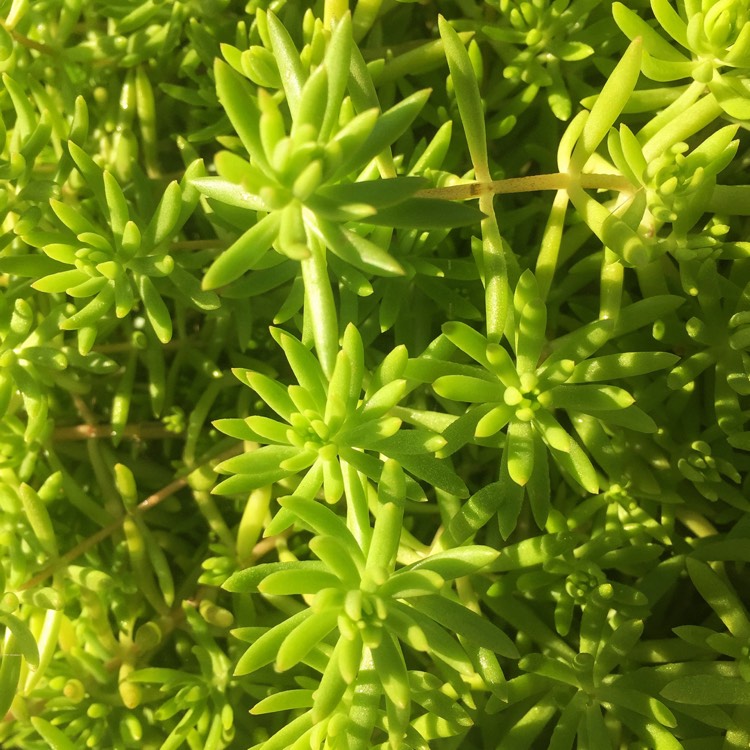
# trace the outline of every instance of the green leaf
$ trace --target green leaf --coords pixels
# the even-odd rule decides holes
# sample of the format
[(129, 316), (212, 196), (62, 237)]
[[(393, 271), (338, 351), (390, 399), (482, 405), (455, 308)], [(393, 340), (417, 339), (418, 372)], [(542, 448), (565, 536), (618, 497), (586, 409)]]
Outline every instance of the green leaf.
[(272, 11), (268, 11), (266, 15), (268, 26), (268, 31), (275, 59), (278, 66), (282, 84), (293, 118), (296, 119), (300, 105), (303, 87), (306, 81), (306, 77), (299, 54), (289, 33), (278, 18)]
[(312, 707), (314, 702), (313, 695), (314, 691), (309, 689), (294, 689), (277, 692), (271, 695), (255, 704), (250, 710), (250, 714), (259, 715), (281, 711), (286, 711), (303, 708), (308, 708)]
[(688, 558), (685, 563), (691, 579), (701, 595), (721, 619), (732, 634), (737, 637), (744, 640), (750, 638), (750, 621), (746, 610), (738, 596), (731, 586), (707, 564)]
[(267, 215), (242, 234), (237, 240), (218, 257), (210, 267), (203, 279), (202, 286), (203, 290), (210, 290), (231, 283), (248, 271), (263, 257), (277, 237), (281, 226), (281, 212), (275, 212)]
[(400, 646), (390, 633), (386, 631), (383, 635), (379, 646), (371, 651), (374, 665), (386, 696), (399, 708), (406, 709), (410, 706), (411, 691), (410, 690), (407, 669)]
[[(535, 439), (534, 444), (534, 470), (525, 489), (528, 497), (535, 522), (539, 528), (545, 528), (550, 514), (551, 502), (552, 498), (548, 455), (544, 440), (550, 441), (543, 433), (543, 440)], [(535, 423), (535, 428), (540, 428), (538, 419)]]
[(357, 586), (359, 581), (360, 569), (357, 564), (359, 560), (352, 558), (346, 544), (334, 536), (327, 535), (325, 536), (317, 536), (310, 540), (309, 546), (311, 550), (340, 581), (351, 586)]
[(488, 358), (488, 341), (484, 336), (464, 323), (455, 321), (444, 323), (441, 330), (445, 336), (452, 344), (489, 370), (494, 371)]
[(466, 413), (451, 423), (440, 435), (446, 440), (446, 447), (440, 451), (440, 457), (446, 457), (462, 447), (474, 438), (485, 438), (490, 437), (502, 429), (508, 422), (515, 412), (515, 408), (505, 405), (493, 407), (489, 404), (468, 409)]
[(489, 369), (494, 372), (506, 387), (510, 387), (521, 388), (521, 382), (517, 368), (506, 349), (497, 344), (488, 344), (486, 350), (486, 358), (489, 364)]
[(382, 418), (390, 412), (403, 398), (407, 390), (405, 380), (394, 380), (384, 385), (371, 395), (360, 408), (360, 415), (363, 420), (374, 420)]
[(328, 395), (328, 385), (319, 363), (315, 356), (296, 338), (280, 328), (271, 328), (271, 335), (283, 350), (289, 364), (299, 384), (323, 411)]
[(329, 41), (324, 62), (328, 79), (328, 88), (325, 113), (320, 130), (321, 139), (328, 138), (336, 125), (339, 117), (342, 101), (346, 92), (351, 64), (351, 52), (353, 44), (351, 20), (351, 14), (345, 13), (338, 20)]
[[(680, 62), (687, 61), (686, 57), (673, 47), (651, 26), (642, 19), (632, 10), (620, 2), (615, 2), (612, 7), (613, 16), (616, 22), (625, 35), (632, 41), (639, 37), (643, 40), (643, 49), (656, 58), (671, 62)], [(657, 4), (665, 5), (666, 3), (651, 2), (655, 13)]]
[(326, 157), (331, 164), (331, 171), (325, 175), (329, 179), (342, 179), (348, 177), (357, 163), (350, 157), (362, 148), (367, 141), (380, 117), (380, 111), (376, 108), (370, 108), (359, 113), (343, 126), (325, 146)]
[(356, 643), (357, 639), (352, 642), (344, 638), (339, 638), (324, 671), (319, 685), (314, 694), (314, 702), (313, 717), (315, 721), (323, 720), (336, 710), (340, 703), (349, 683), (356, 677), (361, 661), (361, 643)]
[(233, 573), (222, 585), (225, 590), (235, 593), (254, 593), (258, 591), (259, 584), (268, 576), (280, 572), (294, 572), (303, 575), (308, 574), (316, 576), (327, 571), (323, 563), (316, 561), (287, 561), (254, 565), (248, 568)]
[(262, 746), (254, 746), (253, 750), (276, 750), (302, 750), (296, 741), (301, 741), (309, 746), (310, 742), (310, 731), (313, 726), (313, 715), (312, 711), (308, 711), (293, 719), (271, 737), (263, 742)]
[(501, 493), (501, 482), (494, 482), (484, 486), (470, 497), (467, 503), (462, 506), (461, 510), (451, 518), (441, 539), (443, 544), (449, 546), (456, 546), (462, 544), (488, 522), (496, 512), (505, 499)]
[(439, 31), (442, 39), (460, 115), (476, 176), (479, 181), (486, 182), (491, 179), (489, 170), (485, 126), (485, 115), (477, 79), (466, 48), (456, 32), (443, 16), (439, 14), (438, 19)]
[[(251, 80), (259, 86), (269, 89), (281, 89), (281, 81), (276, 61), (272, 52), (264, 47), (255, 44), (240, 54), (235, 48), (231, 48), (227, 45), (221, 45), (222, 53), (227, 60), (234, 68), (243, 73)], [(238, 60), (229, 57), (239, 56)], [(232, 54), (228, 55), (231, 49)]]
[(595, 495), (599, 489), (599, 484), (595, 468), (589, 459), (575, 440), (571, 439), (569, 445), (569, 452), (564, 452), (551, 448), (554, 459), (576, 482), (588, 492)]
[(278, 471), (281, 476), (287, 473), (279, 468), (279, 464), (289, 458), (297, 457), (299, 450), (295, 447), (286, 445), (282, 446), (271, 445), (262, 447), (224, 461), (215, 467), (215, 471), (219, 473), (252, 474), (260, 472)]
[(339, 586), (341, 582), (337, 576), (326, 570), (313, 571), (308, 568), (304, 569), (279, 570), (269, 573), (260, 583), (257, 588), (262, 594), (276, 596), (314, 594), (323, 589)]
[(602, 715), (601, 708), (597, 703), (592, 702), (587, 705), (585, 710), (587, 738), (591, 744), (591, 747), (602, 748), (602, 750), (611, 750), (613, 747), (611, 735)]
[(299, 133), (310, 132), (318, 135), (326, 113), (328, 93), (328, 82), (327, 69), (323, 66), (319, 66), (309, 77), (302, 88), (297, 111), (294, 120), (292, 130), (292, 139)]
[(266, 417), (256, 415), (242, 420), (216, 420), (213, 424), (221, 429), (217, 422), (231, 423), (230, 428), (234, 432), (228, 432), (224, 430), (226, 434), (230, 434), (242, 440), (258, 441), (264, 443), (274, 443), (284, 445), (289, 443), (288, 434), (289, 429), (288, 425)]
[(260, 113), (249, 85), (244, 81), (242, 77), (226, 64), (217, 58), (214, 64), (214, 73), (218, 97), (243, 145), (254, 162), (264, 169), (269, 169), (259, 132)]
[(76, 750), (76, 744), (63, 733), (62, 731), (45, 719), (39, 716), (32, 716), (30, 720), (33, 727), (45, 741), (52, 750)]
[(554, 53), (561, 59), (568, 62), (584, 60), (594, 54), (594, 49), (589, 45), (581, 42), (569, 41), (565, 41), (557, 46)]
[(54, 212), (63, 224), (76, 235), (86, 232), (97, 233), (98, 229), (85, 214), (81, 208), (75, 208), (69, 204), (64, 203), (54, 199), (50, 199), (50, 205)]
[(532, 653), (523, 657), (518, 666), (523, 670), (561, 683), (567, 685), (578, 687), (579, 680), (575, 671), (571, 665), (551, 656), (537, 653)]
[(372, 129), (362, 145), (338, 168), (337, 174), (344, 172), (348, 173), (356, 169), (361, 169), (399, 138), (411, 124), (424, 106), (430, 94), (429, 89), (416, 92), (405, 98), (384, 113), (378, 116)]
[[(469, 675), (474, 671), (463, 648), (448, 632), (429, 616), (421, 612), (421, 608), (413, 607), (395, 601), (389, 603), (387, 624), (392, 631), (396, 633), (401, 640), (416, 650), (429, 653), (431, 658), (436, 657), (450, 666), (460, 674)], [(422, 604), (424, 597), (420, 597), (418, 604)], [(443, 597), (437, 597), (442, 601)]]
[(368, 447), (387, 455), (391, 453), (416, 454), (433, 453), (441, 449), (445, 444), (445, 440), (440, 436), (427, 430), (417, 429), (407, 430), (402, 428), (395, 435), (370, 444)]
[(546, 343), (546, 338), (545, 334), (547, 317), (545, 303), (540, 299), (533, 299), (523, 306), (518, 323), (516, 349), (517, 373), (535, 372), (543, 349)]
[(22, 664), (22, 659), (20, 655), (8, 652), (13, 644), (12, 636), (11, 639), (5, 642), (4, 647), (5, 652), (0, 660), (0, 710), (5, 716), (16, 697), (20, 676)]
[(436, 393), (441, 396), (452, 400), (473, 403), (502, 402), (505, 389), (500, 383), (488, 381), (482, 378), (462, 375), (445, 375), (434, 381), (433, 386)]
[(545, 394), (550, 406), (557, 408), (574, 410), (594, 414), (601, 410), (608, 410), (612, 411), (629, 407), (634, 403), (634, 398), (625, 390), (614, 386), (582, 384), (578, 385), (560, 385), (552, 389)]
[(651, 433), (658, 431), (658, 425), (649, 415), (634, 405), (624, 409), (620, 409), (612, 411), (605, 410), (597, 411), (594, 416), (602, 422), (623, 427), (640, 432)]
[(642, 42), (637, 38), (630, 44), (602, 89), (584, 124), (582, 132), (571, 159), (571, 168), (581, 170), (618, 118), (634, 89), (640, 72)]
[(36, 278), (39, 282), (43, 281), (43, 277), (65, 271), (66, 266), (54, 259), (45, 255), (24, 255), (22, 256), (9, 256), (0, 258), (0, 271), (6, 273), (17, 276)]
[(560, 425), (551, 412), (544, 409), (539, 409), (535, 414), (533, 422), (535, 427), (538, 431), (546, 444), (555, 449), (567, 453), (570, 449), (570, 444), (571, 438), (564, 428)]
[(462, 636), (473, 642), (507, 658), (519, 659), (519, 652), (509, 637), (501, 630), (486, 618), (463, 606), (454, 601), (441, 596), (425, 596), (418, 599), (415, 604), (420, 612), (430, 617), (445, 628)]
[(164, 301), (149, 277), (145, 275), (141, 275), (138, 280), (139, 292), (141, 298), (144, 304), (146, 314), (149, 321), (161, 343), (166, 344), (172, 339), (172, 319)]
[(337, 515), (329, 508), (320, 503), (297, 496), (292, 495), (280, 498), (279, 503), (282, 507), (290, 511), (308, 526), (313, 529), (316, 534), (324, 536), (333, 536), (344, 545), (352, 561), (356, 561), (356, 568), (363, 569), (365, 561), (362, 551), (347, 527), (343, 518)]
[(607, 639), (602, 642), (596, 655), (594, 669), (594, 679), (602, 680), (620, 664), (626, 659), (632, 649), (638, 642), (643, 632), (644, 627), (643, 620), (627, 620), (617, 627)]
[(662, 725), (671, 728), (677, 727), (677, 722), (675, 716), (662, 702), (637, 690), (619, 687), (615, 685), (600, 685), (600, 695), (602, 700), (638, 713), (650, 720), (654, 718)]
[(93, 193), (101, 210), (108, 215), (108, 206), (105, 194), (102, 170), (85, 151), (76, 144), (69, 140), (68, 145), (69, 151), (77, 167), (84, 179), (87, 186)]
[(402, 569), (403, 570), (426, 570), (436, 572), (445, 580), (451, 580), (472, 574), (488, 566), (498, 558), (501, 553), (490, 547), (478, 545), (461, 547), (431, 554), (425, 558)]
[(360, 219), (364, 223), (398, 228), (413, 229), (446, 229), (479, 224), (484, 219), (484, 214), (477, 208), (468, 204), (434, 198), (422, 197), (406, 198), (397, 205), (380, 209), (376, 214)]
[(421, 189), (429, 187), (429, 181), (421, 177), (398, 177), (388, 179), (368, 180), (324, 186), (319, 190), (318, 194), (337, 203), (346, 204), (362, 204), (380, 208), (399, 204)]
[(411, 455), (394, 453), (392, 457), (398, 461), (405, 470), (431, 486), (445, 491), (460, 498), (468, 497), (469, 493), (463, 481), (455, 472), (448, 461), (441, 460), (425, 455)]
[[(75, 269), (45, 275), (33, 283), (31, 287), (38, 291), (46, 293), (59, 293), (64, 292), (71, 288), (80, 285), (90, 277), (82, 271)], [(36, 256), (40, 260), (49, 260), (44, 256)], [(5, 268), (5, 264), (0, 264), (0, 267)]]
[(115, 238), (121, 238), (126, 224), (129, 219), (129, 212), (127, 202), (119, 184), (109, 171), (104, 171), (103, 176), (104, 187), (110, 221), (110, 227)]
[(671, 367), (679, 361), (679, 356), (668, 352), (628, 352), (619, 354), (607, 355), (589, 359), (578, 364), (567, 381), (569, 383), (587, 383), (597, 381), (605, 381), (618, 378), (632, 377)]
[(333, 223), (318, 217), (316, 225), (321, 237), (331, 251), (348, 264), (366, 273), (372, 273), (384, 276), (399, 276), (406, 273), (400, 263), (388, 252), (374, 243), (358, 234), (347, 229), (343, 229)]
[(296, 626), (292, 632), (287, 635), (278, 650), (275, 661), (278, 670), (283, 672), (296, 665), (336, 627), (339, 611), (335, 608), (326, 608), (319, 611), (313, 611), (311, 615)]
[(556, 339), (552, 343), (552, 353), (545, 361), (545, 365), (549, 366), (553, 363), (568, 359), (577, 362), (585, 359), (602, 347), (613, 335), (614, 326), (612, 320), (596, 320), (579, 328), (572, 332)]
[(259, 211), (267, 211), (268, 207), (265, 201), (259, 196), (249, 192), (242, 185), (231, 182), (221, 177), (208, 177), (192, 179), (191, 183), (203, 195), (226, 204), (242, 208)]
[(685, 299), (681, 296), (664, 294), (640, 300), (621, 309), (613, 335), (621, 336), (644, 326), (651, 325), (660, 318), (667, 316), (685, 303)]
[(31, 527), (36, 539), (46, 554), (53, 558), (57, 557), (58, 553), (57, 542), (53, 525), (46, 506), (34, 489), (25, 483), (21, 483), (18, 489), (18, 494), (21, 499), (25, 515)]
[(717, 78), (711, 82), (710, 87), (711, 92), (715, 97), (722, 109), (731, 117), (743, 120), (750, 118), (750, 104), (748, 101), (748, 89), (744, 81), (723, 76)]
[(6, 640), (5, 652), (3, 658), (7, 655), (20, 654), (32, 669), (36, 669), (39, 665), (40, 661), (39, 651), (36, 639), (26, 623), (14, 615), (9, 613), (0, 613), (0, 625), (4, 625), (9, 629), (12, 636), (10, 643)]
[(294, 403), (290, 397), (286, 388), (270, 378), (260, 373), (235, 367), (232, 372), (240, 381), (252, 388), (271, 409), (283, 419), (288, 422), (292, 414), (297, 410)]
[(509, 472), (508, 463), (510, 453), (507, 449), (503, 451), (500, 468), (499, 481), (488, 486), (493, 487), (498, 496), (496, 509), (498, 528), (503, 539), (507, 539), (516, 528), (523, 503), (524, 493), (524, 488), (512, 479)]
[[(235, 676), (240, 676), (250, 674), (272, 662), (276, 659), (279, 648), (290, 633), (312, 616), (313, 612), (311, 609), (305, 609), (285, 619), (282, 623), (261, 634), (245, 652), (236, 665), (234, 672)], [(242, 629), (238, 629), (237, 636), (242, 635)]]
[(398, 571), (379, 587), (378, 591), (380, 595), (400, 599), (408, 599), (430, 594), (438, 594), (446, 581), (441, 576), (433, 571), (423, 570), (402, 570)]
[(706, 674), (680, 677), (670, 682), (660, 693), (665, 699), (688, 705), (716, 706), (720, 704), (741, 705), (747, 705), (750, 701), (750, 684), (739, 678)]
[(106, 284), (101, 290), (94, 299), (89, 302), (86, 306), (65, 320), (61, 322), (60, 328), (64, 330), (74, 330), (83, 328), (89, 326), (95, 326), (111, 309), (114, 303), (114, 289), (112, 285)]
[(403, 470), (397, 461), (389, 459), (384, 463), (378, 486), (378, 506), (374, 528), (367, 557), (367, 569), (379, 569), (387, 573), (392, 570), (399, 544), (403, 519), (406, 487)]

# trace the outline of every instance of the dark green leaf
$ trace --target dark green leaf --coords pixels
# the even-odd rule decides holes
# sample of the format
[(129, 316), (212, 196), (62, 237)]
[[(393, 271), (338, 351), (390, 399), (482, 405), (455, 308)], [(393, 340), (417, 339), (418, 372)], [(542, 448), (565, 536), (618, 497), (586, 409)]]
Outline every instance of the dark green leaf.
[(415, 197), (405, 199), (397, 205), (381, 209), (374, 215), (361, 219), (365, 223), (399, 228), (416, 229), (444, 229), (472, 225), (479, 225), (485, 215), (476, 207), (468, 204), (434, 198), (426, 198)]

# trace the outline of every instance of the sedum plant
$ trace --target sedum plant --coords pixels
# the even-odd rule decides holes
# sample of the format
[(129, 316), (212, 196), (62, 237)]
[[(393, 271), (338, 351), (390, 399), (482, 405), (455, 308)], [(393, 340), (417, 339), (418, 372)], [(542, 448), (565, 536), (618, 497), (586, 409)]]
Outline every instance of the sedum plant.
[(590, 0), (450, 0), (416, 3), (399, 0), (188, 0), (172, 3), (2, 0), (0, 15), (0, 748), (11, 750), (95, 748), (163, 750), (483, 750), (647, 748), (654, 750), (733, 750), (750, 744), (750, 603), (747, 599), (750, 274), (748, 154), (750, 18), (744, 1), (654, 0), (627, 4)]

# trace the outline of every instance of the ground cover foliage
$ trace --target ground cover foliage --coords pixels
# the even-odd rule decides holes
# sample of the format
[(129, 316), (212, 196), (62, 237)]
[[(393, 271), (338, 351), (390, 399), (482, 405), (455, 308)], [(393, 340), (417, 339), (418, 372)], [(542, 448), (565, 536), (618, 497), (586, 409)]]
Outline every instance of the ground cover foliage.
[(750, 111), (750, 7), (747, 0), (424, 0), (249, 0), (6, 0), (0, 4), (0, 633), (0, 747), (14, 749), (273, 750), (585, 749), (729, 750), (750, 744), (749, 482), (750, 190), (746, 176)]

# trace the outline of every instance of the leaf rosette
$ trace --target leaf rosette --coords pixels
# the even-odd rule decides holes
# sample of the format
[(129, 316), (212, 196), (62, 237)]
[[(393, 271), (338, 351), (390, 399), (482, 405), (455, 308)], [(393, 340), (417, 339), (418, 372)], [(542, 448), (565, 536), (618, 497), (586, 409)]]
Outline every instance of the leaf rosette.
[(514, 296), (514, 320), (505, 328), (510, 350), (501, 345), (488, 342), (486, 338), (462, 322), (444, 324), (443, 334), (453, 345), (482, 367), (416, 361), (413, 372), (432, 370), (437, 375), (441, 368), (455, 372), (433, 378), (433, 389), (443, 398), (475, 404), (443, 433), (453, 451), (472, 438), (483, 440), (491, 438), (506, 429), (504, 456), (509, 476), (515, 484), (524, 486), (534, 477), (547, 475), (546, 447), (559, 467), (587, 492), (596, 493), (599, 485), (594, 466), (578, 443), (561, 424), (555, 412), (563, 411), (573, 420), (580, 414), (592, 416), (604, 423), (647, 432), (655, 431), (656, 426), (652, 419), (635, 405), (635, 398), (623, 388), (597, 382), (629, 377), (661, 369), (676, 361), (676, 356), (658, 352), (635, 352), (592, 357), (611, 337), (614, 330), (610, 320), (597, 321), (548, 345), (546, 339), (546, 309), (533, 274), (526, 270), (519, 281)]
[[(256, 46), (244, 52), (224, 44), (222, 49), (228, 63), (217, 61), (215, 67), (217, 93), (242, 146), (250, 161), (230, 151), (217, 154), (216, 165), (219, 176), (203, 177), (192, 182), (205, 197), (216, 203), (259, 213), (256, 222), (249, 213), (243, 223), (252, 225), (209, 267), (202, 284), (208, 290), (229, 284), (256, 266), (271, 247), (295, 261), (310, 259), (312, 245), (321, 244), (360, 273), (393, 276), (404, 274), (401, 265), (385, 250), (359, 233), (339, 225), (350, 222), (411, 228), (453, 227), (480, 221), (482, 214), (472, 207), (445, 200), (413, 197), (416, 192), (430, 184), (423, 178), (390, 176), (385, 180), (373, 180), (365, 169), (404, 133), (424, 107), (430, 90), (416, 92), (382, 113), (367, 69), (353, 40), (349, 14), (340, 19), (326, 42), (324, 59), (308, 73), (288, 32), (271, 11), (266, 14), (270, 49)], [(263, 88), (254, 91), (246, 78), (282, 88), (276, 95)], [(345, 97), (351, 74), (361, 78), (361, 88)], [(258, 76), (259, 63), (273, 68), (275, 73)]]
[[(618, 2), (613, 5), (614, 18), (623, 32), (631, 39), (641, 36), (645, 45), (642, 66), (643, 74), (655, 81), (665, 82), (689, 78), (706, 85), (724, 111), (733, 118), (746, 119), (750, 113), (747, 78), (745, 71), (750, 63), (750, 15), (745, 0), (703, 0), (679, 2), (679, 13), (668, 0), (651, 0), (651, 7), (658, 22), (672, 40), (666, 40), (632, 10)], [(688, 51), (689, 56), (674, 47), (672, 41)]]
[[(254, 673), (272, 662), (280, 673), (313, 659), (313, 652), (323, 644), (334, 646), (312, 699), (310, 725), (323, 721), (337, 708), (348, 688), (372, 660), (387, 705), (390, 741), (399, 743), (408, 726), (411, 710), (411, 689), (402, 646), (428, 653), (460, 676), (499, 668), (496, 655), (517, 659), (517, 648), (504, 632), (459, 602), (445, 587), (448, 582), (488, 566), (499, 554), (488, 547), (472, 546), (429, 555), (405, 567), (396, 568), (406, 494), (405, 474), (396, 461), (386, 461), (378, 486), (375, 526), (367, 526), (361, 539), (356, 539), (345, 520), (326, 506), (295, 495), (281, 499), (282, 507), (292, 515), (295, 523), (315, 532), (309, 546), (319, 560), (289, 561), (256, 565), (233, 575), (222, 586), (229, 591), (274, 596), (304, 595), (311, 605), (271, 629), (247, 628), (235, 632), (236, 637), (253, 642), (237, 663), (235, 675)], [(481, 652), (483, 667), (469, 656)], [(280, 709), (285, 702), (274, 701)]]
[[(300, 474), (305, 474), (294, 492), (298, 495), (313, 499), (322, 487), (325, 500), (332, 504), (340, 500), (345, 488), (344, 474), (347, 465), (377, 481), (383, 465), (376, 453), (396, 459), (413, 477), (460, 496), (467, 496), (466, 488), (446, 462), (431, 455), (445, 445), (444, 439), (425, 429), (402, 430), (402, 419), (389, 414), (407, 394), (407, 382), (403, 376), (408, 357), (405, 347), (396, 347), (371, 375), (366, 387), (363, 343), (357, 330), (352, 324), (346, 329), (330, 382), (325, 376), (318, 360), (298, 339), (279, 329), (272, 329), (272, 334), (286, 355), (298, 384), (285, 387), (261, 373), (239, 369), (233, 371), (239, 379), (254, 390), (280, 419), (257, 415), (241, 419), (221, 419), (213, 422), (218, 429), (236, 438), (266, 445), (221, 463), (216, 471), (235, 475), (219, 483), (214, 491), (221, 494), (245, 492)], [(416, 498), (424, 497), (424, 492), (411, 480), (408, 492)]]
[[(201, 162), (195, 162), (188, 168), (182, 187), (176, 182), (169, 183), (149, 222), (133, 221), (127, 199), (118, 181), (110, 172), (100, 169), (91, 158), (73, 142), (69, 142), (69, 151), (77, 167), (93, 194), (97, 208), (106, 223), (102, 224), (85, 210), (54, 199), (49, 202), (59, 227), (51, 231), (31, 229), (23, 235), (23, 241), (41, 249), (48, 261), (31, 286), (38, 291), (51, 294), (64, 293), (75, 299), (93, 298), (60, 324), (62, 330), (79, 330), (79, 348), (86, 353), (94, 343), (98, 322), (113, 309), (117, 318), (125, 318), (140, 302), (151, 326), (162, 344), (168, 342), (172, 335), (172, 317), (153, 279), (169, 277), (177, 295), (186, 297), (205, 310), (216, 307), (213, 296), (201, 291), (193, 276), (177, 264), (169, 253), (167, 242), (187, 221), (198, 199), (198, 193), (187, 185), (187, 178), (202, 171)], [(21, 273), (23, 259), (18, 259)]]

